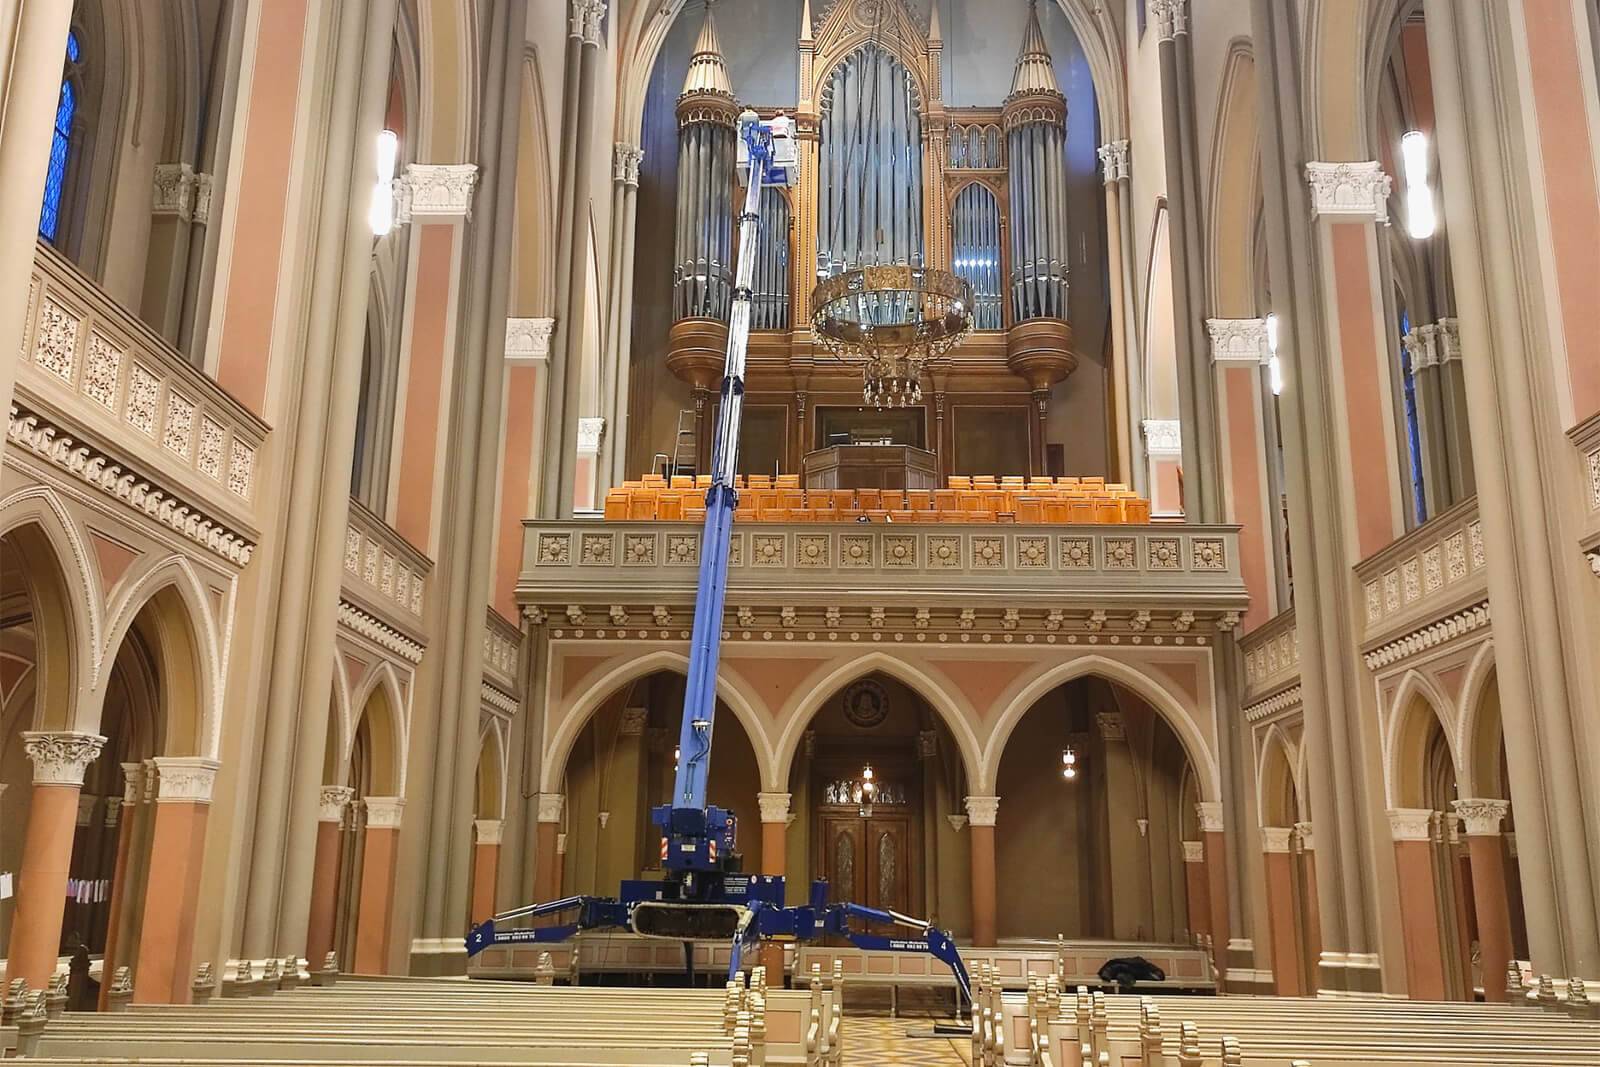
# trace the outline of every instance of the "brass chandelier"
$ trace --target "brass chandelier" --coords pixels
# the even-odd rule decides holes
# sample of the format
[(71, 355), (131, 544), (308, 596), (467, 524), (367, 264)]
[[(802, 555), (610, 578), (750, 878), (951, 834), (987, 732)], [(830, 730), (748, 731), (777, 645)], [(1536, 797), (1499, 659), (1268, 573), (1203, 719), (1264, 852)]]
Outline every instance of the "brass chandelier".
[(877, 408), (900, 407), (921, 402), (921, 379), (928, 363), (957, 345), (973, 327), (973, 295), (969, 282), (945, 270), (905, 265), (862, 266), (821, 280), (812, 293), (813, 332), (823, 347), (845, 362), (859, 365), (863, 375), (863, 400)]

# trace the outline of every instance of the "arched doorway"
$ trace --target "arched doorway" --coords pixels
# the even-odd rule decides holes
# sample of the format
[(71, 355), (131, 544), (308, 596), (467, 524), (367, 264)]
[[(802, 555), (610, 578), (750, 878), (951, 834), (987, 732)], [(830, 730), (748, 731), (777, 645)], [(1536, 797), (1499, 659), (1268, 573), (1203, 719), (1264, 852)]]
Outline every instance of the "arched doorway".
[(1270, 931), (1272, 970), (1277, 992), (1281, 995), (1307, 995), (1317, 990), (1317, 968), (1320, 957), (1320, 923), (1316, 896), (1314, 856), (1306, 814), (1309, 809), (1302, 792), (1299, 754), (1283, 731), (1275, 727), (1267, 732), (1261, 760), (1258, 805), (1260, 814), (1266, 903)]

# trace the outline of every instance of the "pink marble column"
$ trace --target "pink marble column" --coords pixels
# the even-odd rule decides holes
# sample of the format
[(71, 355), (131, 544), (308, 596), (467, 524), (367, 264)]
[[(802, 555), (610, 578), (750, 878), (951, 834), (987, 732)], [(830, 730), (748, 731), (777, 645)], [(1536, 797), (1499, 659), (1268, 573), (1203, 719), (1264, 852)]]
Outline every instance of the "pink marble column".
[(1389, 809), (1389, 815), (1396, 859), (1399, 904), (1406, 958), (1407, 981), (1410, 998), (1420, 1000), (1445, 1000), (1447, 993), (1443, 947), (1439, 922), (1439, 896), (1433, 858), (1433, 833), (1436, 813), (1429, 809)]
[(6, 980), (25, 979), (30, 989), (43, 989), (56, 970), (65, 908), (67, 883), (78, 812), (78, 799), (87, 765), (98, 756), (106, 738), (86, 733), (27, 731), (22, 734), (25, 752), (33, 765), (33, 791), (21, 862), (16, 877), (17, 894), (10, 938)]
[(134, 1003), (189, 1003), (191, 996), (192, 961), (206, 830), (217, 762), (199, 757), (158, 757), (154, 759), (156, 777), (154, 822), (137, 960), (134, 970)]
[[(306, 943), (306, 958), (311, 970), (315, 971), (321, 968), (329, 952), (333, 950), (338, 902), (338, 877), (343, 822), (354, 790), (346, 786), (322, 786), (321, 792)], [(348, 967), (350, 961), (339, 961)]]
[(471, 920), (474, 925), (492, 917), (496, 912), (496, 887), (502, 830), (502, 821), (481, 819), (474, 822), (476, 840), (474, 851), (472, 890)]
[(388, 974), (389, 969), (398, 839), (404, 800), (396, 797), (366, 797), (363, 802), (367, 816), (353, 971), (362, 974)]
[(991, 947), (997, 943), (997, 915), (995, 829), (999, 796), (967, 796), (966, 803), (969, 819), (973, 928), (973, 944), (978, 947)]
[(1201, 802), (1196, 805), (1205, 851), (1205, 863), (1209, 903), (1211, 914), (1211, 933), (1213, 938), (1220, 984), (1224, 984), (1228, 967), (1229, 929), (1227, 863), (1221, 802)]
[(1271, 940), (1271, 959), (1276, 991), (1281, 996), (1298, 996), (1305, 994), (1294, 903), (1294, 874), (1291, 847), (1292, 829), (1276, 827), (1262, 827), (1261, 832), (1268, 923)]
[(1469, 853), (1473, 903), (1479, 934), (1481, 970), (1485, 999), (1489, 1001), (1504, 1001), (1506, 996), (1504, 977), (1513, 954), (1511, 915), (1509, 900), (1506, 851), (1501, 832), (1501, 824), (1509, 809), (1508, 801), (1496, 799), (1461, 799), (1453, 802), (1454, 809), (1461, 816)]

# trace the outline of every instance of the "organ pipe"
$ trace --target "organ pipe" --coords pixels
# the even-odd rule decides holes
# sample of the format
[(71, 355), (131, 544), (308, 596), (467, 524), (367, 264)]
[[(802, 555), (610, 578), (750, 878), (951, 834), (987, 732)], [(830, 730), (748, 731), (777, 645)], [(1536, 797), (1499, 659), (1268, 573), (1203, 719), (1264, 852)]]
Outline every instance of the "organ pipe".
[(1067, 308), (1067, 221), (1065, 187), (1065, 99), (1059, 91), (1035, 9), (1030, 5), (1029, 21), (1017, 62), (1012, 89), (1001, 110), (1009, 158), (1011, 295), (1013, 317), (1016, 322), (1039, 318), (1065, 319)]
[(735, 124), (738, 112), (709, 6), (677, 105), (679, 123), (673, 307), (675, 319), (706, 318), (726, 320), (730, 307)]

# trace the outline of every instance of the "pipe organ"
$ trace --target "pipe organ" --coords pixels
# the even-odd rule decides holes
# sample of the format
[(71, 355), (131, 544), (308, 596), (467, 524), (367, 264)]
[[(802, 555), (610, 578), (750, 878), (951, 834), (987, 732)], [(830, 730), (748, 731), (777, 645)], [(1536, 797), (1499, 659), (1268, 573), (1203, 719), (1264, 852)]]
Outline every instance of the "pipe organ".
[[(799, 472), (803, 455), (846, 437), (928, 446), (939, 457), (940, 473), (1046, 473), (1043, 424), (1052, 387), (1077, 366), (1068, 317), (1067, 108), (1035, 10), (1030, 9), (1009, 93), (991, 106), (947, 107), (943, 97), (943, 49), (937, 5), (920, 17), (905, 0), (834, 0), (813, 26), (808, 5), (800, 27), (797, 107), (753, 104), (764, 117), (788, 111), (796, 121), (800, 177), (796, 187), (763, 192), (746, 385), (746, 455), (764, 466)], [(734, 123), (739, 107), (708, 7), (676, 107), (679, 129), (672, 318), (665, 366), (692, 389), (697, 442), (706, 438), (720, 377), (731, 291)], [(956, 350), (930, 361), (921, 388), (927, 400), (907, 408), (907, 425), (864, 421), (856, 431), (847, 416), (861, 403), (861, 372), (813, 343), (810, 292), (819, 279), (874, 265), (927, 266), (951, 271), (972, 285), (975, 330)], [(865, 307), (862, 316), (892, 317), (902, 309)]]

